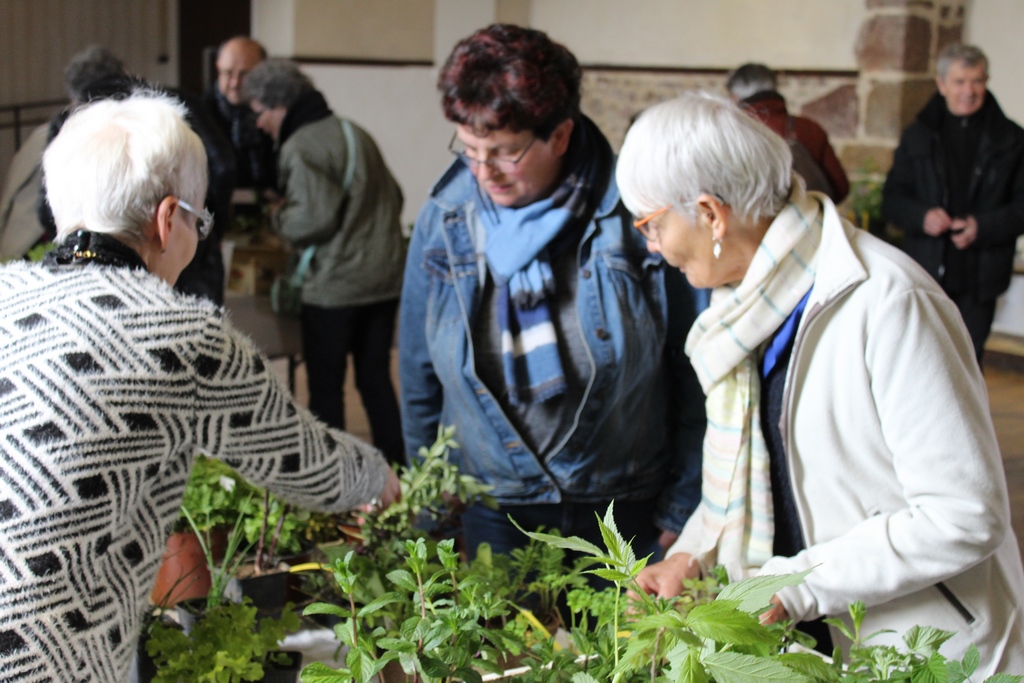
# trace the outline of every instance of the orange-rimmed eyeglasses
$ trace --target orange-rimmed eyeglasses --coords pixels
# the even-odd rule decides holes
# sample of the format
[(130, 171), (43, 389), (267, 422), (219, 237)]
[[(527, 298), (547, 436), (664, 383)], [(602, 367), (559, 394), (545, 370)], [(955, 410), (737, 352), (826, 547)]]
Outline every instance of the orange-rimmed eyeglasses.
[(649, 241), (653, 241), (657, 237), (650, 223), (653, 219), (657, 218), (671, 209), (673, 205), (668, 205), (642, 218), (637, 219), (633, 222), (633, 226)]

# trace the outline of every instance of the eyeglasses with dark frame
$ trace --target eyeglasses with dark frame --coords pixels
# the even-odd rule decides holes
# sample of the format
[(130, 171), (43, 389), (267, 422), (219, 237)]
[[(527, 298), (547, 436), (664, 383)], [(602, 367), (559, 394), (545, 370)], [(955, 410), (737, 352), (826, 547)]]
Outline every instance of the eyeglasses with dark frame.
[(179, 198), (178, 203), (181, 208), (195, 216), (197, 218), (196, 225), (196, 229), (200, 240), (204, 240), (208, 237), (212, 230), (214, 218), (212, 213), (205, 207), (200, 211), (191, 206), (189, 203)]
[(504, 174), (512, 173), (529, 151), (538, 138), (534, 137), (515, 159), (494, 157), (482, 161), (469, 156), (455, 132), (448, 146), (448, 150), (474, 171), (482, 164)]

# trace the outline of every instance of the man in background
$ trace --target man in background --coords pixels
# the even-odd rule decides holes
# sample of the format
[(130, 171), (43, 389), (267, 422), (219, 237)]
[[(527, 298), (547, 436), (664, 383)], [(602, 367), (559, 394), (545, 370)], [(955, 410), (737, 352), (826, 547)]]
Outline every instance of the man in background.
[(260, 43), (247, 37), (239, 36), (227, 40), (220, 46), (216, 62), (217, 77), (215, 86), (206, 94), (204, 101), (207, 108), (231, 143), (234, 150), (237, 171), (236, 188), (251, 188), (261, 192), (265, 190), (276, 190), (276, 163), (272, 139), (257, 128), (255, 116), (243, 94), (245, 80), (251, 70), (266, 58), (266, 51)]
[(904, 132), (884, 187), (882, 216), (904, 231), (904, 249), (935, 278), (958, 306), (975, 348), (979, 364), (993, 321), (997, 297), (1008, 288), (1011, 278), (1017, 237), (1024, 233), (1024, 129), (1006, 117), (991, 93), (987, 92), (988, 59), (978, 47), (955, 44), (942, 50), (936, 64), (938, 91)]
[(819, 124), (805, 117), (790, 115), (784, 98), (777, 90), (777, 75), (767, 66), (757, 63), (747, 63), (734, 70), (728, 78), (726, 86), (732, 98), (789, 143), (794, 157), (794, 170), (804, 177), (808, 189), (824, 192), (838, 205), (849, 193), (849, 180), (830, 143), (826, 132)]

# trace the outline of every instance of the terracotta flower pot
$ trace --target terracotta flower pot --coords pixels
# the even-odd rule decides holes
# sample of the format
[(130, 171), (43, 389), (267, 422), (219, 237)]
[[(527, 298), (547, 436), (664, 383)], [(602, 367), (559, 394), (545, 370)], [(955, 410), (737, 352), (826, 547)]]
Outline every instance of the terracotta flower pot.
[[(206, 558), (198, 538), (192, 531), (172, 533), (167, 541), (163, 557), (151, 595), (151, 601), (156, 605), (172, 607), (182, 600), (207, 596), (211, 586), (211, 578)], [(225, 533), (216, 531), (211, 534), (211, 541), (215, 558), (222, 556), (225, 543)]]

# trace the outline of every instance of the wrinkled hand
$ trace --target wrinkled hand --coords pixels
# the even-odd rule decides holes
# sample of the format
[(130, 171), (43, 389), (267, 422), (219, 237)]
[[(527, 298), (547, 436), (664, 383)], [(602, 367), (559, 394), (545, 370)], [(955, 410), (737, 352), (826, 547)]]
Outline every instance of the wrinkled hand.
[(952, 220), (944, 209), (940, 207), (936, 207), (929, 210), (926, 214), (924, 220), (923, 229), (926, 234), (937, 237), (950, 230), (952, 224)]
[(960, 219), (954, 219), (951, 224), (951, 240), (958, 249), (963, 250), (972, 244), (977, 238), (978, 227), (976, 219), (972, 216), (967, 216), (966, 218)]
[[(401, 491), (400, 482), (398, 477), (394, 470), (388, 467), (386, 480), (383, 488), (380, 494), (373, 500), (367, 504), (359, 506), (355, 509), (365, 512), (376, 512), (384, 509), (401, 499)], [(357, 523), (362, 524), (362, 518), (357, 518)]]
[(782, 604), (777, 595), (772, 597), (770, 601), (773, 607), (760, 615), (759, 619), (760, 623), (766, 626), (780, 621), (789, 619), (788, 612)]
[(638, 586), (647, 593), (663, 598), (675, 597), (682, 593), (682, 580), (699, 577), (700, 567), (691, 554), (685, 553), (677, 553), (660, 562), (645, 567), (637, 577)]

